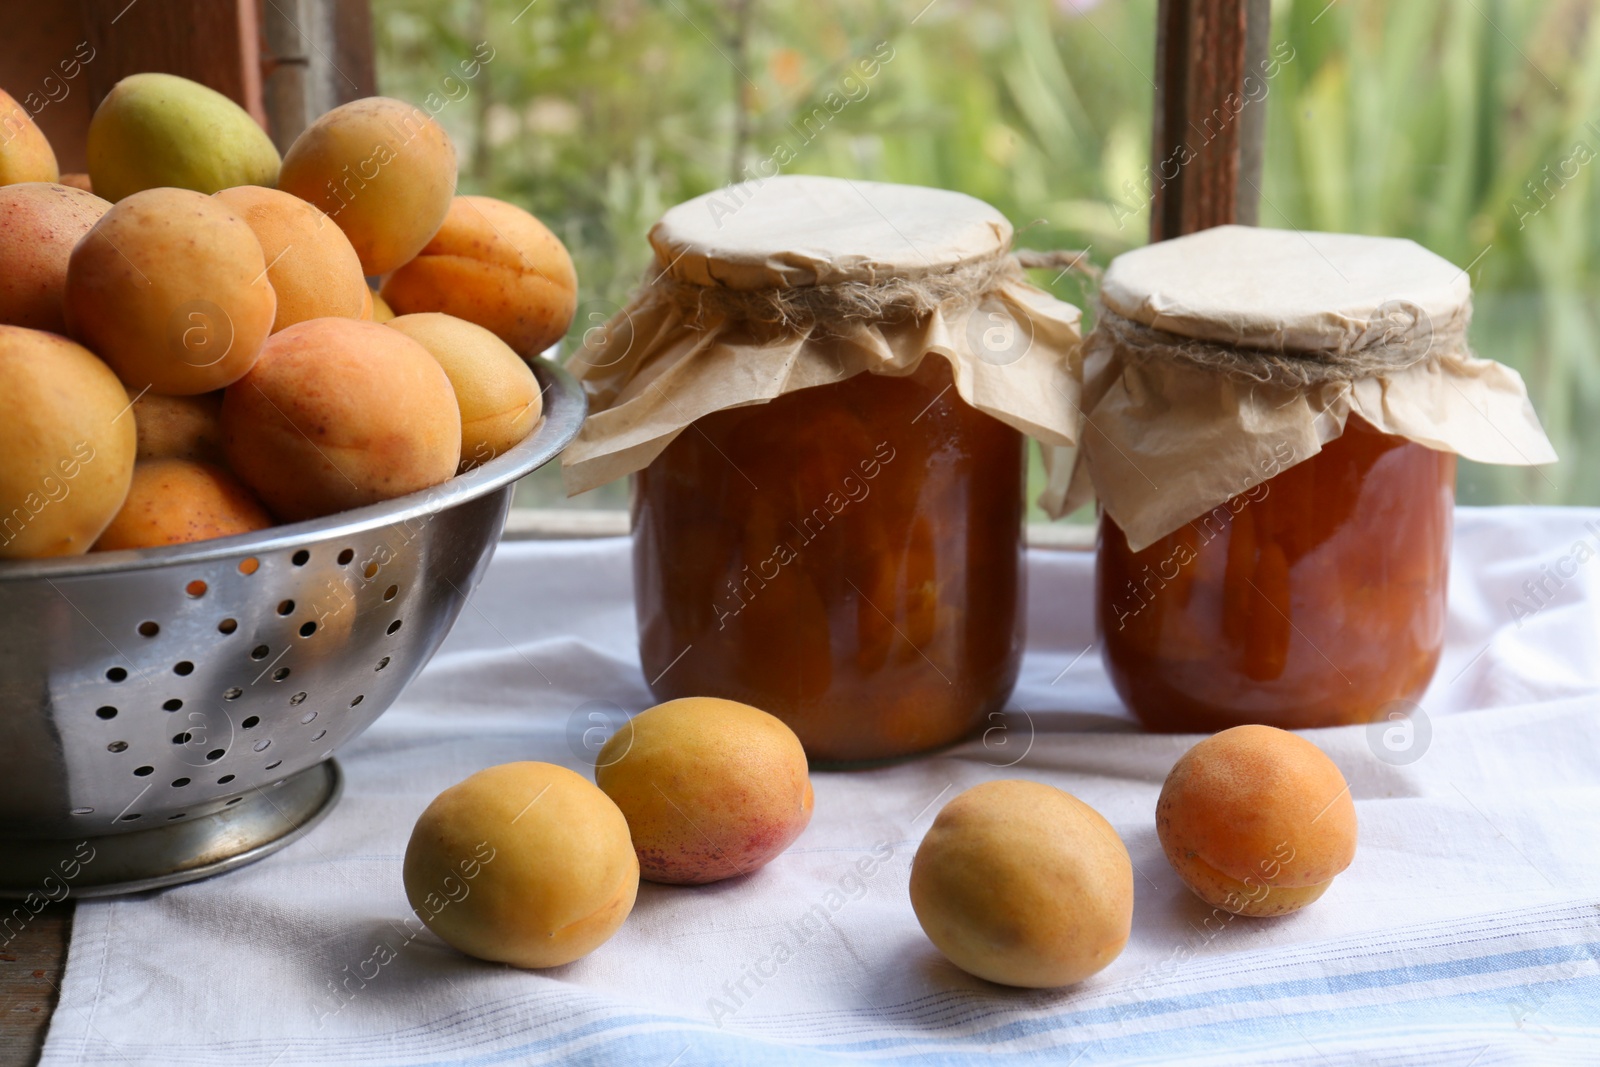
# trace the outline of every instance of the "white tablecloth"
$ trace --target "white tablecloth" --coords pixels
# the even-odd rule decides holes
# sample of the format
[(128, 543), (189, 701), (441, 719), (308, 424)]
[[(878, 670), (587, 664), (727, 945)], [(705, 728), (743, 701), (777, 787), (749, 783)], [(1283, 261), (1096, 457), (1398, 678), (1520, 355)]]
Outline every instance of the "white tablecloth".
[[(1152, 824), (1155, 799), (1168, 768), (1194, 739), (1138, 734), (1112, 694), (1091, 644), (1089, 554), (1036, 552), (1030, 559), (1030, 647), (1007, 727), (946, 753), (882, 770), (815, 774), (815, 819), (789, 851), (754, 875), (698, 889), (642, 885), (634, 912), (615, 938), (583, 961), (541, 973), (471, 961), (405, 924), (400, 859), (413, 821), (437, 791), (492, 763), (534, 758), (586, 769), (568, 739), (569, 720), (594, 700), (636, 711), (649, 703), (635, 651), (626, 542), (506, 543), (443, 650), (404, 698), (340, 756), (349, 779), (340, 807), (310, 836), (255, 866), (194, 885), (78, 906), (62, 995), (48, 1037), (43, 1063), (281, 1065), (569, 1063), (630, 1064), (925, 1062), (1542, 1065), (1600, 1063), (1600, 560), (1600, 512), (1550, 509), (1467, 510), (1458, 517), (1447, 653), (1423, 706), (1432, 732), (1420, 757), (1405, 765), (1379, 759), (1364, 727), (1310, 732), (1350, 779), (1362, 833), (1356, 861), (1316, 906), (1280, 920), (1220, 919), (1182, 887), (1163, 859)], [(969, 978), (944, 961), (922, 935), (906, 898), (910, 858), (940, 804), (971, 784), (1002, 775), (1051, 781), (1098, 808), (1124, 837), (1137, 869), (1133, 939), (1107, 971), (1068, 991), (1014, 991)], [(1508, 597), (1537, 609), (1523, 585), (1546, 576), (1547, 605), (1516, 621)], [(858, 857), (888, 855), (868, 879), (851, 877)], [(372, 975), (379, 945), (395, 956)]]

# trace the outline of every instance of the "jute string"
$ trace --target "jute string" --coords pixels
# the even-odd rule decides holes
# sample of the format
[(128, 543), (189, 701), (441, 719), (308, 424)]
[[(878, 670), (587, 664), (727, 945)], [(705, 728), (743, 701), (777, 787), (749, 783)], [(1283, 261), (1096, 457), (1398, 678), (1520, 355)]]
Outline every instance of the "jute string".
[(1188, 363), (1248, 383), (1304, 387), (1329, 382), (1344, 382), (1396, 373), (1423, 361), (1434, 350), (1445, 353), (1466, 351), (1466, 320), (1437, 331), (1424, 311), (1409, 303), (1395, 302), (1344, 347), (1312, 350), (1269, 349), (1234, 346), (1186, 337), (1135, 322), (1108, 309), (1103, 302), (1098, 305), (1096, 329), (1086, 343), (1093, 346), (1109, 342), (1124, 358), (1137, 362), (1172, 361)]
[(1062, 269), (1096, 281), (1100, 274), (1082, 251), (1023, 251), (976, 260), (949, 271), (911, 279), (891, 276), (876, 282), (853, 281), (835, 284), (746, 290), (694, 284), (662, 276), (648, 286), (648, 300), (678, 307), (691, 322), (702, 322), (711, 317), (798, 331), (860, 321), (894, 321), (926, 315), (934, 310), (974, 305), (1003, 283), (1025, 280), (1024, 269)]
[[(1081, 250), (1018, 250), (975, 260), (952, 270), (916, 278), (892, 276), (876, 281), (744, 290), (683, 282), (661, 274), (647, 288), (647, 301), (677, 307), (691, 323), (713, 318), (799, 332), (865, 321), (895, 321), (973, 305), (1003, 284), (1025, 280), (1025, 269), (1057, 269), (1079, 275), (1097, 289), (1101, 273)], [(1150, 327), (1121, 316), (1100, 303), (1090, 345), (1111, 344), (1124, 358), (1137, 362), (1172, 360), (1200, 367), (1242, 382), (1300, 387), (1393, 374), (1423, 361), (1430, 353), (1466, 351), (1466, 318), (1439, 330), (1417, 306), (1399, 300), (1381, 309), (1364, 331), (1340, 347), (1311, 350), (1250, 348), (1196, 339)]]

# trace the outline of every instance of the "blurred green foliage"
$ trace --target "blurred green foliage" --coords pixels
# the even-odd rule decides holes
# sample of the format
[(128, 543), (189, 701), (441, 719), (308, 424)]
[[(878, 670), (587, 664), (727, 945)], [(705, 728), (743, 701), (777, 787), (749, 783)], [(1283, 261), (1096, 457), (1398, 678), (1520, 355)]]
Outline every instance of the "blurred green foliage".
[[(995, 204), (1016, 223), (1022, 246), (1089, 248), (1096, 263), (1145, 241), (1156, 0), (534, 0), (374, 0), (381, 91), (420, 102), (433, 92), (463, 156), (463, 190), (505, 197), (539, 214), (573, 250), (583, 292), (572, 341), (622, 303), (650, 262), (645, 232), (666, 207), (724, 184), (785, 146), (794, 157), (784, 170), (957, 188)], [(1463, 502), (1600, 503), (1600, 425), (1584, 416), (1600, 403), (1600, 58), (1600, 3), (1578, 0), (1273, 0), (1274, 53), (1284, 59), (1266, 85), (1267, 139), (1260, 219), (1263, 225), (1409, 236), (1470, 270), (1476, 290), (1475, 348), (1522, 371), (1563, 463), (1539, 469), (1462, 467)], [(562, 505), (553, 470), (528, 482), (521, 502)], [(483, 40), (495, 57), (469, 80), (458, 66)], [(625, 494), (615, 485), (571, 502), (577, 506), (618, 506)], [(1085, 303), (1075, 280), (1044, 277), (1062, 298)], [(835, 112), (815, 110), (831, 90), (849, 101)], [(877, 55), (879, 68), (867, 78), (860, 61)]]

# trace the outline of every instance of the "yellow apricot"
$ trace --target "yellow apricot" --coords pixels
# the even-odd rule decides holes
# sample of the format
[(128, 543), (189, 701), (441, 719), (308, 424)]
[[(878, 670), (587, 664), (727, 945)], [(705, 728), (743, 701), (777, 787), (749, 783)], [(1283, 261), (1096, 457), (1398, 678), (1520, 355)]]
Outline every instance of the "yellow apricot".
[(618, 929), (632, 909), (638, 889), (639, 869), (622, 813), (601, 791), (573, 771), (547, 763), (521, 762), (489, 767), (441, 793), (418, 818), (402, 863), (405, 891), (414, 911), (435, 934), (465, 954), (526, 968), (554, 967), (574, 961), (593, 951)]
[(0, 90), (0, 186), (28, 182), (58, 182), (60, 175), (55, 154), (47, 139), (24, 108), (5, 91)]
[(918, 848), (911, 872), (910, 895), (915, 912), (928, 938), (952, 963), (975, 976), (1002, 984), (1048, 989), (1076, 983), (1105, 968), (1120, 954), (1130, 935), (1134, 897), (1132, 863), (1118, 834), (1095, 809), (1055, 787), (1027, 780), (995, 780), (968, 789), (944, 806)]
[(461, 471), (476, 467), (513, 447), (527, 437), (542, 416), (541, 388), (528, 365), (493, 333), (472, 323), (441, 313), (423, 313), (396, 317), (386, 324), (417, 341), (436, 357), (452, 382), (462, 419)]
[(571, 258), (562, 242), (532, 214), (506, 202), (483, 196), (459, 196), (454, 199), (442, 226), (416, 257), (393, 272), (385, 282), (381, 293), (397, 313), (444, 312), (488, 328), (524, 357), (537, 355), (566, 334), (576, 308), (577, 280)]
[(128, 491), (134, 465), (136, 433), (125, 392), (111, 370), (84, 347), (56, 334), (13, 326), (0, 326), (0, 467), (0, 558), (27, 558), (85, 553), (119, 510)]
[(220, 424), (222, 392), (185, 396), (170, 396), (129, 388), (128, 394), (137, 428), (137, 458), (140, 462), (157, 459), (178, 459), (225, 465)]
[(249, 226), (222, 202), (196, 191), (162, 187), (135, 193), (114, 204), (72, 250), (67, 273), (65, 308), (69, 331), (104, 359), (131, 388), (177, 395), (208, 393), (234, 382), (252, 366), (274, 320), (276, 301), (259, 243)]
[(200, 541), (267, 529), (273, 519), (241, 483), (221, 467), (179, 459), (157, 459), (137, 463), (125, 503), (94, 545), (96, 551), (143, 548)]
[(221, 412), (225, 451), (231, 467), (281, 521), (297, 521), (381, 501), (439, 484), (454, 475), (460, 460), (461, 417), (448, 376), (424, 347), (389, 327), (347, 318), (319, 318), (294, 325), (269, 337), (254, 368), (226, 391)]
[(346, 235), (313, 206), (293, 195), (258, 186), (237, 186), (214, 194), (248, 224), (260, 242), (277, 305), (272, 331), (314, 318), (331, 316), (358, 319), (370, 317), (370, 293), (357, 256)]
[(397, 316), (380, 294), (369, 290), (369, 313), (366, 317), (377, 323), (386, 323)]
[(350, 102), (325, 113), (299, 135), (284, 158), (277, 188), (302, 198), (322, 210), (343, 230), (358, 254), (365, 275), (385, 274), (414, 257), (439, 228), (449, 208), (456, 184), (456, 153), (444, 129), (422, 109), (391, 98), (373, 97)]
[(626, 815), (643, 877), (653, 881), (680, 884), (702, 884), (757, 870), (785, 850), (810, 822), (814, 801), (806, 757), (797, 736), (780, 719), (748, 705), (722, 699), (693, 697), (669, 701), (640, 713), (608, 740), (596, 758), (596, 782)]

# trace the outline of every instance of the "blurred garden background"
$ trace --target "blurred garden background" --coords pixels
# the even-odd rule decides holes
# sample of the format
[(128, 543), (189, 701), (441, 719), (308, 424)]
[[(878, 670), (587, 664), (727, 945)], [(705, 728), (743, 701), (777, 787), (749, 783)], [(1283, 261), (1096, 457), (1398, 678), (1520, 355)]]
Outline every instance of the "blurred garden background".
[[(794, 157), (782, 170), (949, 187), (991, 201), (1015, 222), (1022, 247), (1089, 248), (1097, 264), (1146, 241), (1156, 0), (374, 0), (380, 91), (419, 102), (434, 93), (463, 159), (462, 191), (503, 196), (532, 210), (569, 245), (579, 272), (582, 300), (568, 345), (624, 302), (650, 262), (645, 233), (664, 208), (727, 183), (773, 155)], [(1600, 503), (1600, 420), (1584, 415), (1600, 405), (1600, 0), (1273, 0), (1273, 75), (1264, 83), (1267, 130), (1260, 224), (1411, 237), (1470, 271), (1476, 292), (1475, 349), (1523, 373), (1562, 462), (1546, 469), (1461, 467), (1462, 503)], [(566, 502), (553, 467), (524, 483), (518, 502), (529, 506), (624, 507), (626, 488), (616, 484)], [(469, 79), (461, 65), (483, 41), (493, 50)], [(1060, 297), (1088, 306), (1071, 276), (1052, 285)]]

